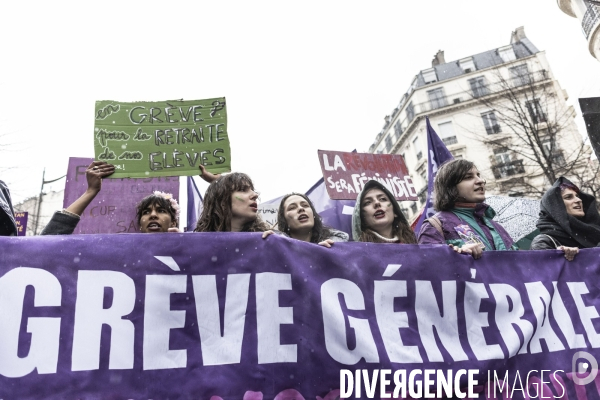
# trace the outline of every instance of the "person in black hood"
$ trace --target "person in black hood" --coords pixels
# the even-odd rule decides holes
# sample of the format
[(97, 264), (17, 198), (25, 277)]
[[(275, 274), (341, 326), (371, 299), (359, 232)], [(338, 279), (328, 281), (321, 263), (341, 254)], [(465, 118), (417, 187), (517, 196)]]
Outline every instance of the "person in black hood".
[(17, 228), (14, 216), (14, 212), (11, 200), (10, 193), (7, 186), (4, 182), (0, 180), (0, 236), (17, 236)]
[(362, 190), (358, 195), (352, 218), (352, 229), (353, 239), (356, 241), (380, 243), (392, 243), (415, 244), (417, 243), (415, 235), (402, 212), (399, 205), (389, 190), (382, 184), (374, 180), (370, 180), (365, 185)]
[(572, 260), (578, 252), (579, 248), (589, 248), (598, 246), (600, 242), (600, 215), (596, 207), (596, 199), (591, 195), (581, 192), (577, 186), (564, 177), (560, 177), (548, 191), (543, 196), (540, 203), (540, 214), (537, 224), (541, 234), (535, 237), (531, 245), (531, 250), (558, 249), (564, 251), (566, 260)]

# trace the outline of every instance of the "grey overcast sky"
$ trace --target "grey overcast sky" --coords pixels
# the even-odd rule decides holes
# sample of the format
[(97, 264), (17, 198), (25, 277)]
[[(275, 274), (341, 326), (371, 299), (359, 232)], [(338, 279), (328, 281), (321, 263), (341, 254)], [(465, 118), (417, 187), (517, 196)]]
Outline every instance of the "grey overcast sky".
[[(2, 50), (0, 69), (0, 178), (9, 184), (15, 203), (38, 192), (44, 166), (48, 180), (65, 174), (69, 156), (93, 157), (93, 116), (95, 100), (152, 101), (183, 98), (188, 100), (226, 96), (233, 170), (249, 173), (265, 201), (291, 191), (305, 191), (321, 176), (316, 149), (366, 151), (383, 125), (383, 117), (392, 111), (418, 71), (429, 67), (434, 54), (442, 48), (448, 62), (509, 43), (511, 31), (522, 25), (531, 41), (546, 54), (557, 79), (570, 96), (569, 103), (576, 105), (578, 97), (600, 96), (600, 63), (590, 55), (578, 21), (561, 12), (555, 1), (530, 0), (330, 1), (152, 1), (4, 1), (0, 6), (0, 38)], [(60, 190), (65, 186), (62, 180), (46, 189)]]

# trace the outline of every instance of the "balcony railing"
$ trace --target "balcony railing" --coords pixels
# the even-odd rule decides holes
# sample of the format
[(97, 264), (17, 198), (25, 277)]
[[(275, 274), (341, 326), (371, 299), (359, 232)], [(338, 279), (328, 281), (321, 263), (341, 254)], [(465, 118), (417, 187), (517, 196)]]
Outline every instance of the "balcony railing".
[(485, 126), (486, 132), (487, 134), (491, 134), (500, 133), (501, 131), (500, 125), (496, 124), (492, 125), (487, 125)]
[[(400, 127), (402, 132), (406, 131), (416, 117), (421, 114), (430, 112), (433, 110), (440, 110), (448, 107), (455, 106), (474, 99), (503, 92), (509, 89), (510, 87), (521, 86), (528, 82), (532, 84), (545, 81), (550, 78), (546, 70), (540, 70), (517, 76), (518, 77), (487, 84), (480, 86), (478, 94), (487, 93), (483, 96), (475, 97), (471, 88), (467, 90), (439, 97), (433, 101), (429, 100), (422, 103), (414, 103), (410, 102), (404, 110), (406, 117), (400, 120)], [(369, 149), (373, 152), (383, 135), (384, 131), (381, 131), (377, 136), (375, 141)], [(515, 82), (513, 79), (519, 79)]]
[(446, 146), (456, 144), (458, 143), (456, 136), (452, 136), (443, 138), (442, 139), (443, 142)]
[(591, 5), (586, 12), (582, 20), (582, 28), (586, 39), (588, 39), (593, 27), (597, 24), (600, 18), (600, 12), (594, 7), (596, 6)]
[(500, 179), (505, 178), (526, 172), (523, 166), (523, 160), (516, 160), (511, 162), (506, 163), (498, 164), (492, 167), (492, 171), (494, 175), (495, 179)]

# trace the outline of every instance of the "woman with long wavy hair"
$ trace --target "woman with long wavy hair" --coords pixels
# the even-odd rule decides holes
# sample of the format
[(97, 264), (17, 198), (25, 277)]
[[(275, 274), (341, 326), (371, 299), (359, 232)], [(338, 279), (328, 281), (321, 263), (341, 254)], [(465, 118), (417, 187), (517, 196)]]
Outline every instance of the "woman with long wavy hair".
[(374, 180), (369, 180), (365, 185), (360, 194), (358, 195), (352, 218), (352, 232), (354, 241), (382, 243), (417, 244), (415, 236), (392, 193), (381, 183)]
[(258, 217), (258, 193), (254, 190), (254, 186), (249, 176), (243, 173), (236, 172), (217, 177), (209, 186), (205, 194), (203, 210), (194, 232), (259, 232), (272, 233), (268, 225)]
[(294, 239), (314, 243), (328, 248), (336, 242), (344, 242), (348, 241), (348, 236), (346, 233), (324, 225), (312, 202), (306, 195), (298, 193), (292, 193), (284, 196), (281, 201), (278, 211), (277, 226), (279, 231)]

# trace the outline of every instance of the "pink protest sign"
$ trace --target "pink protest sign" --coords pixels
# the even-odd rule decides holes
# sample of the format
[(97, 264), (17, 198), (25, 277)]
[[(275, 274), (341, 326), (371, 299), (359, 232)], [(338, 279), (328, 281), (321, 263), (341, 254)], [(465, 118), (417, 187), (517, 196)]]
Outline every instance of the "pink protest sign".
[(401, 156), (396, 154), (383, 154), (361, 153), (318, 150), (318, 154), (324, 179), (328, 194), (332, 200), (355, 200), (358, 194), (369, 179), (377, 180), (390, 190), (397, 200), (417, 200), (417, 194), (407, 168)]
[[(155, 191), (160, 191), (172, 194), (179, 201), (179, 177), (157, 177), (155, 178), (119, 178), (115, 179), (105, 178), (100, 192), (84, 212), (74, 234), (107, 233), (132, 233), (140, 231), (136, 220), (136, 205), (141, 199)], [(93, 160), (92, 158), (78, 158), (70, 157), (67, 174), (63, 204), (65, 208), (83, 194), (87, 188), (87, 182), (85, 174), (86, 169)]]

